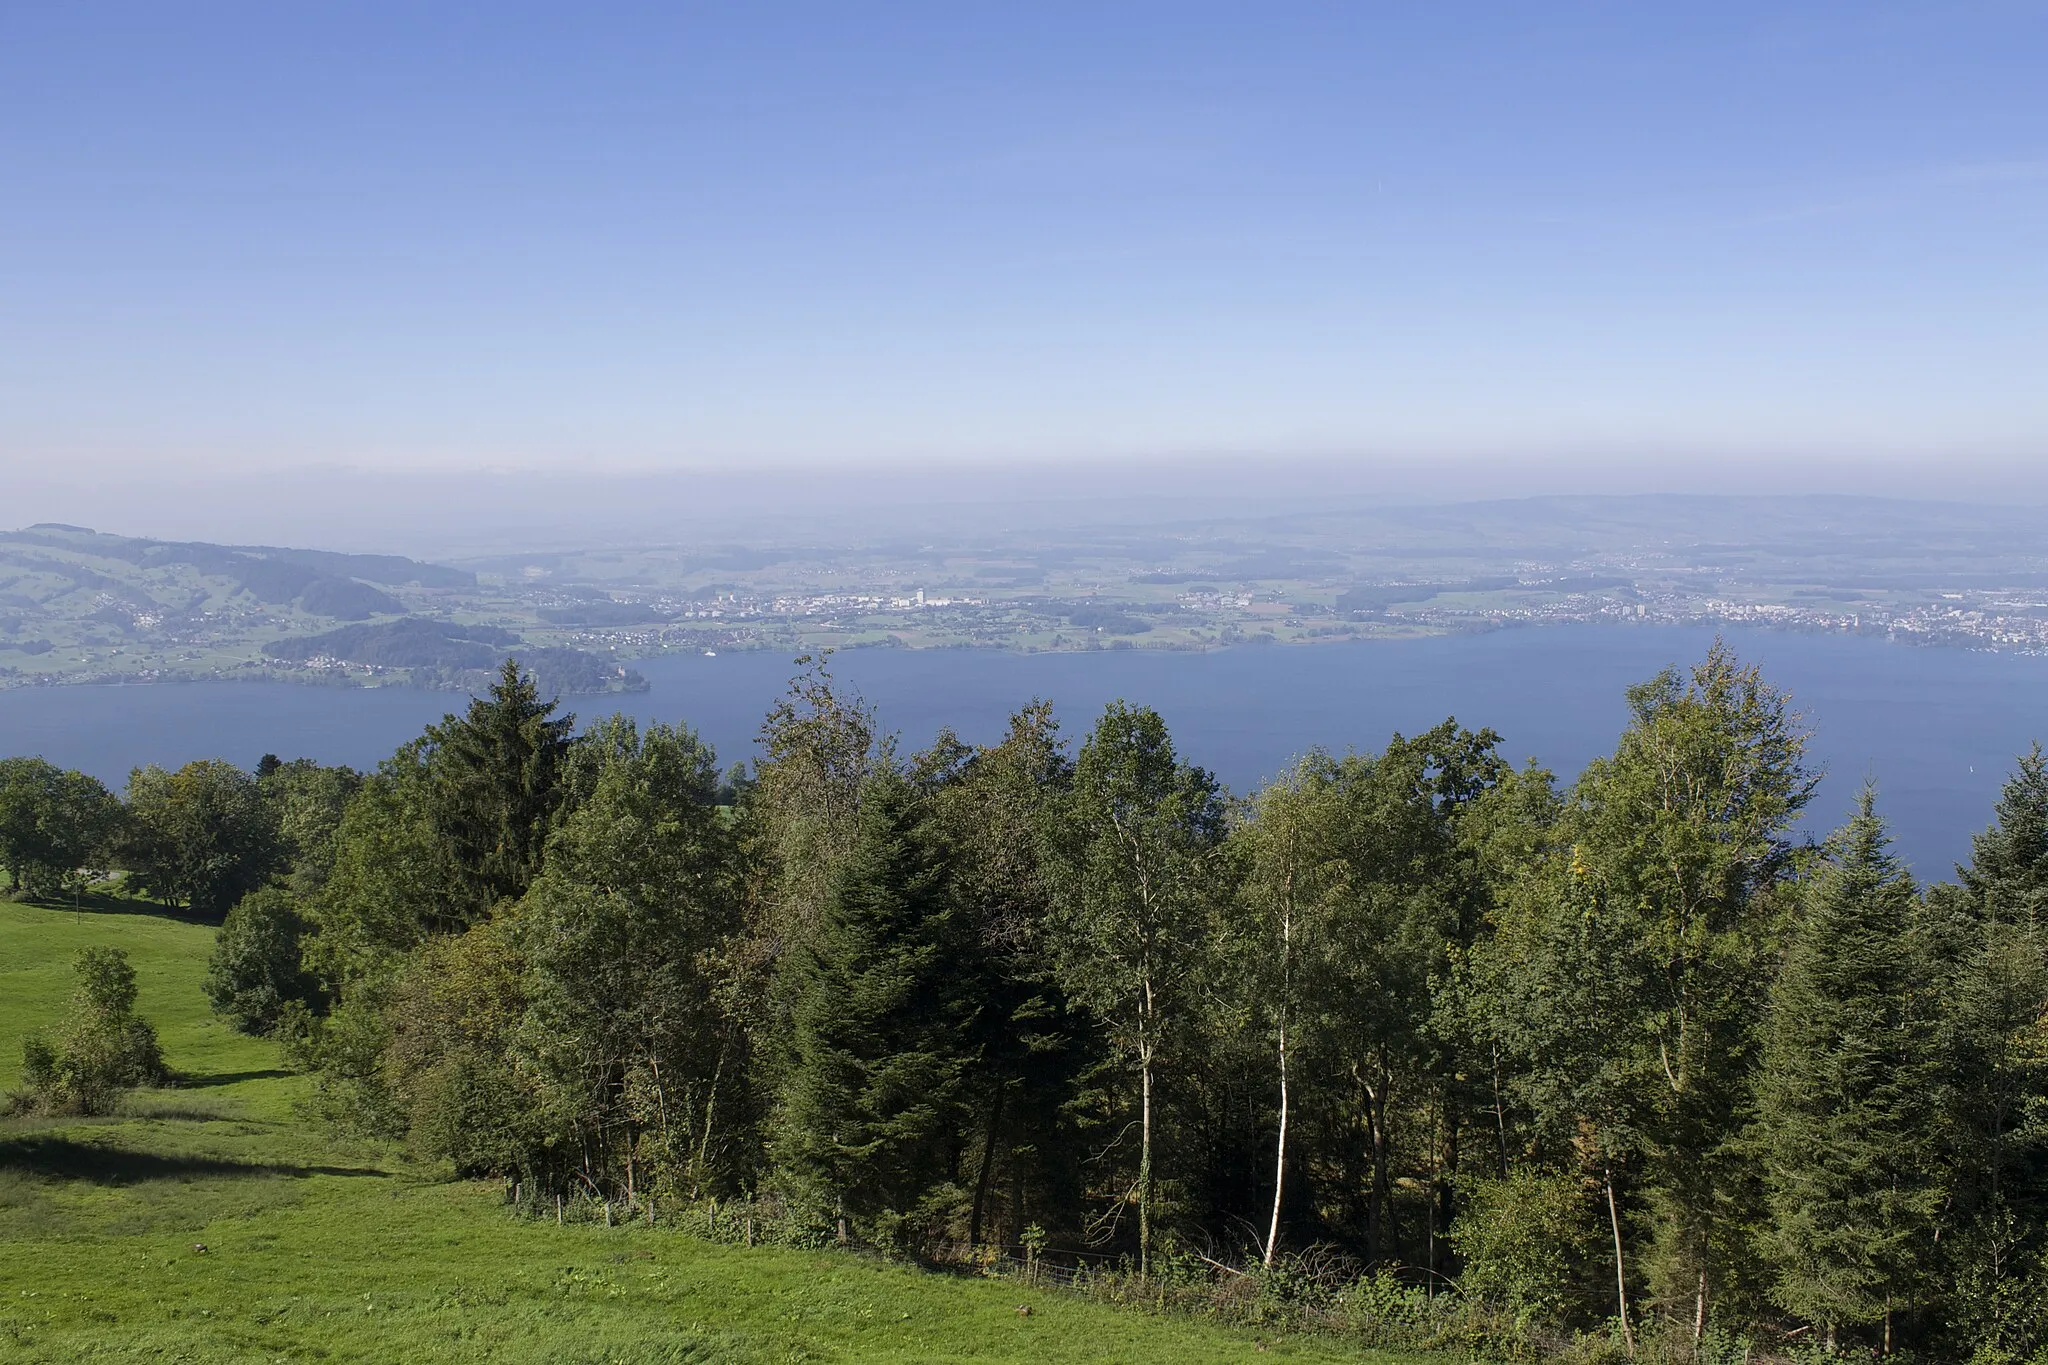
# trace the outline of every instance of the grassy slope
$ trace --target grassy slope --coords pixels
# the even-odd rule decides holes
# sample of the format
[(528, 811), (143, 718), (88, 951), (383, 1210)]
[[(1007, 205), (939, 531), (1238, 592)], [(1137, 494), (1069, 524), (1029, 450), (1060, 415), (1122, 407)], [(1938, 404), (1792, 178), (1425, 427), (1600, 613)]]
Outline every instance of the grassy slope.
[(149, 1360), (395, 1362), (432, 1361), (637, 1362), (684, 1361), (1228, 1361), (1268, 1352), (1303, 1361), (1393, 1360), (1317, 1342), (1259, 1343), (1252, 1334), (1135, 1314), (998, 1282), (927, 1275), (842, 1254), (730, 1248), (660, 1229), (522, 1224), (506, 1216), (492, 1187), (437, 1180), (381, 1147), (343, 1142), (292, 1117), (306, 1078), (285, 1073), (269, 1045), (235, 1035), (210, 1017), (198, 987), (212, 931), (110, 903), (98, 914), (0, 904), (0, 1079), (18, 1072), (20, 1035), (62, 1012), (76, 949), (105, 942), (127, 948), (140, 973), (142, 1012), (156, 1023), (183, 1087), (135, 1096), (123, 1116), (101, 1120), (0, 1120), (0, 1360), (29, 1362)]

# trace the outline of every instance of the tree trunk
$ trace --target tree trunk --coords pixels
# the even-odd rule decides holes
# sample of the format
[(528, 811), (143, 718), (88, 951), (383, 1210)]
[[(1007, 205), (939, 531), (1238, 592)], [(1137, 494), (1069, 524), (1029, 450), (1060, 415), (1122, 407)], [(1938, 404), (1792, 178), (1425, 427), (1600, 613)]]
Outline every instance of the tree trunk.
[[(1439, 1109), (1443, 1131), (1440, 1147), (1440, 1160), (1436, 1175), (1433, 1231), (1451, 1229), (1455, 1222), (1455, 1192), (1461, 1157), (1460, 1144), (1460, 1114), (1447, 1087), (1440, 1096)], [(1453, 1257), (1449, 1242), (1443, 1241), (1432, 1255), (1431, 1268), (1442, 1273)], [(1440, 1256), (1444, 1264), (1437, 1264)]]
[(1367, 1112), (1371, 1145), (1372, 1174), (1368, 1221), (1369, 1256), (1376, 1266), (1384, 1260), (1387, 1240), (1386, 1225), (1391, 1213), (1390, 1141), (1386, 1125), (1389, 1102), (1388, 1087), (1383, 1085), (1378, 1091), (1366, 1087)]
[(999, 1129), (1005, 1105), (1007, 1084), (998, 1084), (989, 1116), (986, 1138), (978, 1172), (970, 1224), (970, 1246), (977, 1247), (981, 1246), (986, 1203), (993, 1169)]
[(693, 1184), (695, 1192), (701, 1194), (707, 1182), (708, 1154), (713, 1132), (717, 1091), (721, 1078), (729, 1040), (721, 1034), (720, 1048), (705, 1101), (703, 1121), (703, 1130), (697, 1152), (695, 1177)]
[(1618, 1311), (1622, 1325), (1626, 1351), (1631, 1360), (1635, 1358), (1636, 1350), (1632, 1324), (1630, 1320), (1626, 1290), (1625, 1263), (1612, 1170), (1610, 1165), (1604, 1172), (1607, 1203), (1609, 1207), (1615, 1257)]
[(1141, 1069), (1141, 1152), (1139, 1176), (1139, 1250), (1141, 1279), (1149, 1277), (1150, 1221), (1151, 1208), (1153, 1051), (1150, 1041), (1140, 1045)]
[(1273, 1265), (1277, 1251), (1283, 1202), (1290, 1111), (1289, 1102), (1288, 1041), (1284, 1014), (1278, 1036), (1279, 1087), (1280, 1100), (1275, 1163), (1275, 1188), (1268, 1235), (1262, 1263), (1269, 1267)]

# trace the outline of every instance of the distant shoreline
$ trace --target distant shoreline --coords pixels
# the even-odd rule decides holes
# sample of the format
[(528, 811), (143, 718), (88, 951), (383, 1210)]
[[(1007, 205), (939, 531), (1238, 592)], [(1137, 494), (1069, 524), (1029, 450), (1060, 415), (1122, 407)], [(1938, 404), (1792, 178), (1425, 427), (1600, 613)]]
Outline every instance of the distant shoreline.
[[(1085, 646), (1018, 646), (976, 642), (915, 643), (902, 640), (720, 642), (717, 652), (738, 655), (798, 652), (868, 653), (873, 652), (1011, 654), (1021, 657), (1138, 653), (1157, 655), (1205, 655), (1244, 650), (1308, 648), (1347, 644), (1385, 645), (1514, 631), (1539, 632), (1590, 626), (1637, 630), (1690, 629), (1753, 631), (1799, 636), (1860, 638), (1918, 650), (1945, 650), (2026, 658), (2048, 657), (2048, 649), (1983, 643), (1981, 637), (1939, 637), (1919, 632), (1869, 628), (1853, 630), (1798, 623), (1712, 618), (1621, 618), (1605, 620), (1489, 621), (1460, 626), (1418, 623), (1397, 631), (1335, 633), (1286, 637), (1264, 634), (1211, 643), (1144, 643), (1133, 637), (1118, 637), (1114, 643)], [(223, 684), (272, 684), (353, 691), (398, 689), (461, 696), (473, 691), (467, 685), (418, 681), (397, 667), (380, 674), (281, 668), (272, 663), (227, 671), (144, 674), (39, 675), (28, 678), (0, 676), (0, 692), (57, 688), (142, 688)], [(697, 646), (683, 645), (616, 655), (621, 664), (704, 654)], [(564, 698), (623, 696), (647, 691), (644, 678), (639, 685), (558, 692)]]

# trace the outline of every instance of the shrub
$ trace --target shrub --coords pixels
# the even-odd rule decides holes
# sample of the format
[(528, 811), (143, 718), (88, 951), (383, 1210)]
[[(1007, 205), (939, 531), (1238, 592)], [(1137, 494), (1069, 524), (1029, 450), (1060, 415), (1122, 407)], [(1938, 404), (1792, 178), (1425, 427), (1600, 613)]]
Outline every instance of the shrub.
[(1466, 1207), (1449, 1235), (1465, 1265), (1458, 1284), (1468, 1298), (1494, 1304), (1513, 1313), (1519, 1321), (1564, 1322), (1575, 1316), (1575, 1287), (1583, 1261), (1588, 1225), (1583, 1190), (1573, 1177), (1523, 1168), (1505, 1177), (1465, 1181)]
[(123, 1089), (163, 1083), (167, 1077), (154, 1027), (133, 1013), (138, 991), (134, 971), (122, 949), (97, 947), (81, 951), (74, 966), (80, 982), (71, 1013), (53, 1037), (35, 1033), (23, 1042), (23, 1086), (8, 1098), (11, 1111), (94, 1114), (110, 1112)]

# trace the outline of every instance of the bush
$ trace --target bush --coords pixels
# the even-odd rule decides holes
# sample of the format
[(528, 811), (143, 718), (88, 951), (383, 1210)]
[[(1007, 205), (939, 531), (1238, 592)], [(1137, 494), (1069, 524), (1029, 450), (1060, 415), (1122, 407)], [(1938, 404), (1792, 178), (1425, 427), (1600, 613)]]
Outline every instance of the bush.
[(301, 941), (307, 928), (286, 891), (267, 887), (245, 896), (228, 914), (217, 937), (204, 986), (215, 1011), (232, 1021), (240, 1031), (260, 1036), (272, 1033), (289, 1005), (295, 1002), (313, 1013), (325, 1002), (318, 981), (302, 966)]
[(1458, 1284), (1465, 1297), (1506, 1308), (1521, 1322), (1563, 1322), (1573, 1319), (1588, 1227), (1585, 1196), (1576, 1178), (1524, 1168), (1504, 1177), (1464, 1181), (1465, 1208), (1449, 1236), (1465, 1265)]
[(122, 1090), (163, 1083), (167, 1077), (154, 1027), (133, 1013), (138, 992), (134, 970), (121, 949), (98, 947), (81, 951), (74, 966), (80, 982), (71, 1013), (53, 1038), (37, 1033), (25, 1039), (23, 1051), (23, 1086), (9, 1097), (8, 1109), (13, 1112), (98, 1114), (111, 1111)]

